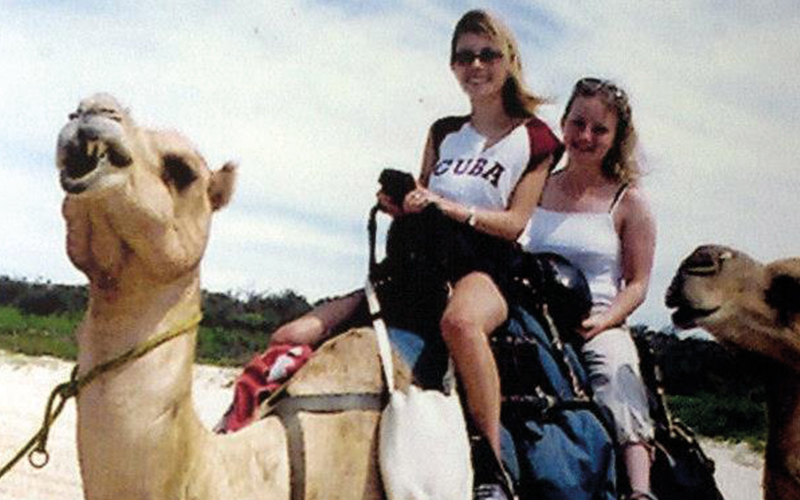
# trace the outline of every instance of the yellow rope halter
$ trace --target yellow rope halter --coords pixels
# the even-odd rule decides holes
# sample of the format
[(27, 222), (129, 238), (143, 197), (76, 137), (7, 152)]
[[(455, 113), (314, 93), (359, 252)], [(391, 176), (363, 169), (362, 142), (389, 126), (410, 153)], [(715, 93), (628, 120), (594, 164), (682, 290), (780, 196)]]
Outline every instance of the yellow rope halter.
[(112, 359), (94, 367), (82, 376), (78, 377), (79, 366), (76, 364), (71, 373), (69, 381), (56, 386), (49, 396), (46, 407), (43, 422), (40, 428), (34, 435), (0, 471), (0, 479), (27, 453), (30, 464), (36, 468), (41, 468), (47, 465), (49, 457), (46, 447), (51, 425), (62, 411), (67, 401), (72, 397), (76, 397), (81, 389), (103, 374), (141, 357), (163, 344), (189, 331), (200, 323), (203, 314), (199, 312), (188, 320), (175, 327), (155, 336)]

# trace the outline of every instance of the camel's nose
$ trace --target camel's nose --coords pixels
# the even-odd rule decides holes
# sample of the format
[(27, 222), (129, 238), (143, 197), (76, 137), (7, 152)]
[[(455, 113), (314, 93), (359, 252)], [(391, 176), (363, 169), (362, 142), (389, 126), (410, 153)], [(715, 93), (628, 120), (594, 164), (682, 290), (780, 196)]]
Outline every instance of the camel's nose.
[(732, 256), (732, 252), (727, 248), (715, 245), (705, 245), (699, 247), (689, 256), (683, 261), (679, 269), (679, 273), (693, 275), (709, 275), (718, 273), (724, 261), (728, 259)]
[(665, 305), (670, 309), (678, 307), (681, 305), (682, 297), (681, 291), (683, 286), (684, 280), (680, 268), (673, 278), (667, 290), (665, 297)]
[(730, 249), (715, 245), (704, 245), (697, 248), (687, 257), (681, 263), (678, 270), (668, 288), (665, 299), (666, 304), (668, 308), (680, 307), (683, 298), (682, 289), (687, 276), (707, 276), (715, 274), (719, 272), (724, 261), (732, 255)]

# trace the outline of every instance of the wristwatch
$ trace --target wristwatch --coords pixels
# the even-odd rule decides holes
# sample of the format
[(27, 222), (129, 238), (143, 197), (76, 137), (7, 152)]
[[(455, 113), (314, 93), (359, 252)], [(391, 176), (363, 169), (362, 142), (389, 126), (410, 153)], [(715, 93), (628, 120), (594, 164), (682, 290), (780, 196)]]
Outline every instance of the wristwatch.
[(468, 211), (469, 214), (465, 222), (469, 226), (474, 228), (475, 227), (477, 223), (476, 216), (476, 211), (474, 207), (470, 207)]

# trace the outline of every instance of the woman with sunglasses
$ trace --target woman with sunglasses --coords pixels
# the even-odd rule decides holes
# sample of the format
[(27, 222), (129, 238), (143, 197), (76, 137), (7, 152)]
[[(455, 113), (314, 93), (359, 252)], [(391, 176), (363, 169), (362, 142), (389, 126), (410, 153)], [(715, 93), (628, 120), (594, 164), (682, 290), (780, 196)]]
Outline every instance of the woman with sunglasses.
[[(450, 68), (471, 106), (470, 115), (444, 118), (432, 124), (424, 151), (418, 187), (407, 195), (401, 207), (396, 206), (384, 195), (378, 194), (382, 205), (396, 216), (420, 212), (429, 204), (435, 204), (448, 218), (462, 223), (475, 255), (455, 257), (459, 271), (451, 277), (452, 291), (440, 323), (441, 333), (450, 352), (466, 396), (467, 409), (474, 424), (488, 442), (498, 466), (500, 462), (500, 387), (497, 369), (487, 337), (508, 318), (508, 306), (504, 292), (508, 279), (508, 250), (522, 232), (537, 203), (555, 157), (560, 155), (561, 145), (550, 129), (534, 115), (543, 100), (525, 88), (519, 51), (511, 32), (500, 22), (485, 11), (475, 10), (466, 13), (457, 23), (451, 41)], [(502, 477), (479, 477), (488, 472), (477, 470), (476, 498), (511, 498)]]
[(584, 78), (575, 85), (561, 120), (565, 150), (565, 166), (547, 179), (540, 203), (522, 239), (524, 248), (533, 252), (553, 252), (563, 255), (583, 271), (589, 284), (593, 302), (592, 314), (582, 323), (583, 353), (595, 399), (613, 422), (630, 486), (630, 500), (655, 499), (650, 490), (651, 445), (654, 431), (649, 414), (646, 390), (639, 371), (638, 353), (625, 323), (626, 319), (645, 299), (653, 263), (656, 237), (655, 222), (644, 194), (638, 185), (639, 169), (634, 153), (637, 139), (627, 94), (611, 82), (594, 78)]
[[(508, 307), (502, 290), (507, 281), (508, 250), (524, 229), (538, 200), (551, 166), (562, 150), (560, 142), (548, 127), (534, 115), (543, 100), (529, 91), (523, 80), (520, 57), (514, 37), (505, 26), (485, 11), (475, 10), (466, 13), (456, 24), (450, 46), (450, 68), (472, 107), (468, 116), (442, 118), (434, 123), (429, 132), (416, 189), (406, 195), (401, 205), (395, 205), (385, 193), (379, 193), (378, 198), (385, 211), (397, 217), (420, 212), (433, 203), (450, 219), (460, 224), (468, 241), (463, 247), (478, 249), (470, 255), (455, 256), (456, 265), (449, 276), (452, 290), (440, 322), (441, 334), (450, 352), (467, 399), (467, 408), (474, 425), (489, 443), (491, 467), (476, 471), (476, 499), (505, 499), (513, 496), (500, 462), (500, 388), (497, 369), (487, 337), (507, 319)], [(364, 308), (364, 293), (359, 291), (329, 302), (275, 331), (271, 344), (316, 344), (346, 324), (350, 327)]]

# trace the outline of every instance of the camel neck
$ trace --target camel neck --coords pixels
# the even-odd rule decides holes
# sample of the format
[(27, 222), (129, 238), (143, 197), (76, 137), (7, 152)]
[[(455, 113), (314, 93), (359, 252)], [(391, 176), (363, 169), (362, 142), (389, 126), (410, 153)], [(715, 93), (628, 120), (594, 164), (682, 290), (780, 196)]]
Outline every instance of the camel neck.
[(780, 366), (770, 366), (766, 380), (767, 405), (769, 414), (770, 430), (770, 437), (775, 436), (778, 445), (792, 439), (798, 447), (794, 449), (800, 454), (800, 376), (791, 369)]
[[(189, 448), (187, 436), (201, 434), (202, 426), (194, 410), (191, 398), (192, 373), (196, 338), (196, 326), (190, 326), (190, 330), (167, 341), (142, 356), (99, 374), (91, 383), (84, 386), (77, 396), (78, 446), (82, 458), (81, 465), (87, 497), (100, 499), (144, 497), (150, 498), (146, 492), (117, 491), (118, 485), (138, 485), (159, 484), (152, 476), (162, 476), (178, 483), (186, 468), (175, 462), (170, 447)], [(109, 328), (109, 321), (92, 322), (90, 313), (82, 326), (79, 345), (79, 376), (84, 376), (96, 368), (126, 352), (130, 338), (150, 339), (166, 332), (160, 330), (149, 332), (146, 328), (136, 327), (121, 318), (117, 329)], [(149, 318), (144, 324), (166, 324), (173, 320)], [(142, 457), (142, 463), (132, 466), (130, 456)], [(184, 315), (183, 311), (170, 310), (166, 317)], [(105, 481), (106, 477), (114, 477), (118, 483)]]

